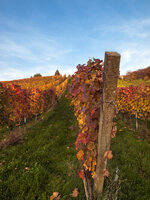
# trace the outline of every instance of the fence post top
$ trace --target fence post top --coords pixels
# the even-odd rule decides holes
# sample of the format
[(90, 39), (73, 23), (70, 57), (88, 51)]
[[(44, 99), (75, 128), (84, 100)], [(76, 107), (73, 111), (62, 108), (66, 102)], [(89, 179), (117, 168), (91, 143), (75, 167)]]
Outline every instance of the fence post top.
[(105, 57), (106, 55), (109, 56), (120, 57), (121, 55), (117, 52), (105, 52)]

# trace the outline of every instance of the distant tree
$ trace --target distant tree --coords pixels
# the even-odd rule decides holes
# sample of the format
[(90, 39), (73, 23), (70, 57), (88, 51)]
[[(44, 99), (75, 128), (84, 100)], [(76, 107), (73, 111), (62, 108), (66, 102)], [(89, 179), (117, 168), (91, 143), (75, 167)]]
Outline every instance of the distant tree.
[(60, 74), (59, 70), (56, 70), (55, 75), (55, 76), (60, 75)]
[(125, 76), (125, 80), (131, 80), (131, 76), (132, 72), (130, 71), (128, 71)]
[(43, 76), (39, 73), (37, 73), (33, 76), (36, 77), (41, 77)]

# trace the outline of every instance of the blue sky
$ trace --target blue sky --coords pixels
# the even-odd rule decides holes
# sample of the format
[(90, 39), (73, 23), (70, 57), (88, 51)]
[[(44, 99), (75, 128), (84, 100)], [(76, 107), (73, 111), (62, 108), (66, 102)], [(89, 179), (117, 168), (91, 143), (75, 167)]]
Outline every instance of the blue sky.
[(128, 71), (133, 71), (140, 68), (144, 68), (150, 66), (150, 0), (66, 0), (0, 0), (0, 81), (17, 79), (30, 77), (36, 73), (40, 73), (44, 76), (53, 75), (57, 68), (63, 74), (73, 74), (76, 70), (76, 65), (86, 63), (92, 57), (103, 59), (105, 51), (116, 51), (121, 54), (120, 73), (124, 74)]

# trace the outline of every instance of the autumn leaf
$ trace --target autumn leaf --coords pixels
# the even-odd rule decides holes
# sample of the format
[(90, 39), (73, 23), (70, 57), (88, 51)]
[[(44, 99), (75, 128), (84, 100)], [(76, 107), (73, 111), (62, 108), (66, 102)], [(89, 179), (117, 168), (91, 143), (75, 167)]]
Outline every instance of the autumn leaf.
[(86, 84), (90, 84), (91, 82), (88, 78), (85, 82)]
[(103, 170), (103, 175), (104, 177), (108, 177), (109, 175), (109, 171), (106, 169)]
[(91, 111), (91, 115), (94, 115), (96, 110), (94, 107)]
[(85, 171), (81, 170), (79, 172), (79, 177), (83, 179), (82, 180), (86, 177), (84, 177), (84, 172)]
[(53, 192), (53, 194), (50, 198), (50, 200), (59, 200), (60, 198), (59, 192)]
[(77, 154), (78, 161), (79, 160), (83, 159), (81, 160), (83, 160), (84, 153), (83, 150), (80, 150)]
[(108, 152), (107, 150), (104, 155), (104, 160), (107, 158)]
[(78, 188), (75, 188), (72, 193), (71, 196), (75, 198), (76, 197), (80, 194), (79, 193)]
[(113, 158), (113, 155), (111, 150), (110, 150), (106, 152), (105, 151), (104, 157), (104, 161), (107, 157), (109, 160)]
[(108, 156), (107, 156), (109, 160), (113, 158), (113, 156), (112, 151), (109, 151), (108, 154)]

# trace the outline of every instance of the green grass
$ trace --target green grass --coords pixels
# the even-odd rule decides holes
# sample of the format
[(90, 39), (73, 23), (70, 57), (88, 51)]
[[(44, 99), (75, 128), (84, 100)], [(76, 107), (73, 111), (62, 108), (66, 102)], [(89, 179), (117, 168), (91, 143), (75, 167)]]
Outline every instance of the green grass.
[[(44, 116), (44, 120), (29, 128), (24, 136), (23, 142), (14, 146), (10, 146), (0, 152), (0, 163), (3, 163), (0, 167), (0, 200), (32, 200), (36, 199), (41, 200), (49, 200), (53, 192), (59, 192), (61, 195), (61, 200), (69, 200), (74, 199), (81, 200), (85, 199), (84, 189), (82, 181), (78, 176), (79, 167), (79, 163), (76, 157), (75, 142), (78, 132), (77, 122), (73, 112), (73, 108), (69, 106), (69, 101), (63, 96), (55, 109)], [(119, 167), (119, 181), (121, 181), (121, 187), (118, 198), (120, 200), (150, 200), (150, 147), (145, 140), (138, 140), (135, 136), (136, 133), (123, 127), (125, 126), (118, 120), (118, 132), (116, 137), (112, 141), (113, 159), (108, 162), (108, 168), (111, 175), (110, 177), (113, 181), (116, 167)], [(79, 196), (76, 198), (69, 196), (76, 187), (79, 188)], [(29, 171), (24, 169), (28, 167)], [(107, 191), (108, 186), (105, 183)]]
[(147, 141), (145, 140), (138, 140), (135, 135), (138, 134), (128, 129), (127, 129), (122, 122), (118, 121), (118, 131), (117, 135), (113, 140), (112, 138), (112, 143), (111, 147), (114, 156), (113, 159), (109, 161), (109, 167), (111, 174), (114, 174), (114, 171), (117, 166), (119, 169), (119, 180), (122, 181), (118, 199), (121, 200), (150, 200), (150, 146), (149, 146)]
[(5, 136), (9, 135), (10, 130), (9, 129), (6, 124), (4, 127), (0, 127), (0, 142), (4, 137)]
[[(47, 119), (42, 122), (40, 122), (35, 126), (29, 129), (24, 137), (23, 144), (12, 146), (2, 150), (0, 156), (0, 162), (3, 164), (0, 168), (0, 200), (30, 200), (38, 198), (38, 200), (49, 200), (49, 199), (53, 192), (59, 192), (61, 195), (61, 199), (71, 199), (70, 195), (75, 188), (79, 188), (80, 193), (78, 199), (84, 199), (84, 191), (82, 187), (82, 180), (78, 178), (78, 161), (76, 157), (76, 153), (74, 144), (76, 137), (77, 130), (76, 126), (77, 122), (75, 118), (73, 113), (73, 109), (69, 106), (69, 102), (63, 97), (55, 110), (50, 112), (46, 117)], [(25, 170), (26, 166), (30, 169), (29, 171)]]

